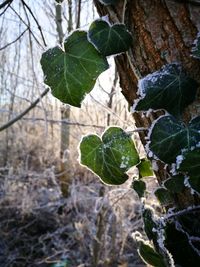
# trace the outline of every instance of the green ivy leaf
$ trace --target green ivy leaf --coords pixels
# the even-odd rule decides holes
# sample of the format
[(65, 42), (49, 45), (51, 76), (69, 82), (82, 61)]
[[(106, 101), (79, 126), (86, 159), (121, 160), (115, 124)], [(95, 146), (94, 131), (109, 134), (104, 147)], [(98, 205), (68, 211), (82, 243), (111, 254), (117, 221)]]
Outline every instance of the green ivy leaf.
[(147, 177), (149, 176), (153, 176), (154, 174), (152, 168), (151, 162), (148, 159), (144, 158), (143, 158), (137, 166), (139, 174), (139, 178)]
[(91, 25), (88, 32), (88, 38), (95, 46), (100, 52), (102, 55), (107, 56), (117, 54), (124, 52), (128, 50), (132, 43), (132, 38), (131, 34), (127, 31), (125, 25), (123, 24), (116, 24), (112, 26), (109, 25), (106, 21), (102, 20), (95, 20)]
[(142, 216), (144, 225), (144, 229), (147, 236), (150, 241), (153, 241), (155, 247), (157, 247), (158, 246), (157, 241), (157, 232), (156, 234), (155, 230), (158, 227), (155, 221), (154, 220), (153, 215), (153, 211), (149, 208), (145, 208), (142, 213)]
[(109, 127), (104, 133), (100, 139), (97, 135), (89, 135), (84, 137), (80, 143), (81, 163), (86, 166), (99, 176), (104, 183), (114, 185), (118, 185), (124, 183), (128, 179), (128, 175), (126, 173), (131, 167), (139, 163), (139, 157), (132, 139), (129, 135), (120, 128), (116, 127)]
[(179, 166), (178, 170), (183, 172), (187, 172), (191, 177), (200, 177), (200, 148), (198, 147), (196, 148), (188, 151), (184, 151), (182, 155), (182, 160)]
[(139, 250), (139, 254), (142, 259), (148, 264), (155, 267), (166, 267), (165, 263), (164, 262), (163, 257), (154, 250), (152, 246), (149, 245), (142, 240), (140, 242)]
[(100, 0), (98, 1), (105, 5), (114, 5), (119, 1), (117, 0)]
[(196, 192), (200, 194), (200, 176), (198, 177), (190, 177), (188, 181), (192, 189), (196, 191)]
[(193, 50), (192, 48), (192, 53), (193, 57), (200, 59), (200, 36), (199, 33), (196, 41), (195, 42)]
[(195, 148), (195, 149), (183, 152), (182, 156), (183, 156), (182, 162), (179, 165), (179, 171), (186, 172), (189, 176), (188, 182), (193, 189), (199, 193), (200, 193), (200, 148)]
[[(188, 240), (187, 232), (179, 231), (176, 228), (175, 224), (171, 223), (166, 224), (165, 233), (165, 245), (172, 255), (174, 260), (175, 260), (175, 266), (189, 267), (195, 266), (193, 267), (200, 266), (200, 258), (199, 256), (192, 247), (190, 243), (191, 241)], [(190, 229), (193, 223), (193, 221), (190, 225)], [(198, 216), (197, 214), (196, 217)]]
[(146, 189), (146, 185), (144, 181), (140, 180), (134, 180), (132, 186), (134, 190), (135, 190), (139, 197), (140, 198), (144, 197), (144, 194)]
[(173, 199), (172, 196), (168, 190), (164, 188), (160, 187), (161, 188), (157, 188), (154, 193), (156, 197), (162, 206), (166, 206), (173, 203)]
[(164, 184), (165, 188), (171, 192), (172, 193), (179, 193), (183, 190), (185, 186), (184, 185), (184, 181), (185, 177), (184, 176), (180, 174), (181, 175), (177, 175), (173, 176), (165, 181)]
[(69, 104), (73, 106), (80, 107), (82, 101), (87, 93), (89, 93), (92, 89), (98, 76), (109, 67), (106, 58), (101, 55), (95, 48), (87, 39), (87, 33), (83, 31), (75, 31), (65, 40), (64, 45), (64, 50), (58, 46), (48, 50), (42, 55), (41, 62), (42, 67), (45, 77), (44, 82), (51, 87), (53, 95), (60, 100), (65, 103)]
[(175, 162), (177, 157), (182, 149), (188, 149), (193, 146), (196, 146), (197, 143), (200, 142), (200, 135), (199, 131), (200, 127), (200, 117), (197, 117), (194, 119), (186, 126), (178, 120), (171, 116), (161, 116), (155, 123), (152, 129), (150, 136), (150, 140), (149, 147), (152, 152), (161, 160), (166, 163), (171, 163)]
[(150, 109), (158, 110), (159, 109), (164, 109), (174, 116), (179, 117), (182, 113), (185, 108), (195, 100), (195, 98), (198, 86), (197, 82), (191, 78), (187, 76), (181, 65), (173, 63), (175, 64), (169, 64), (161, 68), (160, 70), (148, 75), (139, 82), (139, 94), (143, 97), (138, 101), (136, 102), (133, 108), (137, 111), (147, 111)]

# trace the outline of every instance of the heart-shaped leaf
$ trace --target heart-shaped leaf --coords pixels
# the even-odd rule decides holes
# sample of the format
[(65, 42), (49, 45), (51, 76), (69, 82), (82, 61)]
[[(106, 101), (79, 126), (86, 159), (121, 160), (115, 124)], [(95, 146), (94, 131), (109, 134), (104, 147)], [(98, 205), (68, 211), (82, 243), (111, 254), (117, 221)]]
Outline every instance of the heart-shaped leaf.
[(116, 24), (112, 26), (109, 25), (106, 21), (102, 20), (95, 20), (91, 25), (88, 32), (88, 38), (95, 46), (100, 52), (102, 55), (107, 56), (117, 54), (124, 52), (128, 50), (132, 43), (132, 38), (131, 34), (127, 31), (124, 24)]
[(146, 185), (144, 181), (140, 180), (134, 180), (132, 186), (134, 190), (135, 190), (139, 197), (140, 198), (144, 197), (144, 194), (146, 189)]
[(139, 178), (147, 177), (149, 176), (153, 176), (154, 174), (152, 168), (151, 162), (148, 159), (144, 158), (143, 158), (137, 166), (137, 167), (139, 174)]
[(119, 1), (117, 0), (100, 0), (98, 1), (105, 5), (114, 5)]
[(171, 116), (162, 116), (156, 121), (151, 130), (149, 147), (152, 152), (161, 160), (166, 163), (171, 163), (176, 162), (176, 158), (180, 153), (181, 149), (189, 149), (194, 146), (200, 142), (200, 117), (196, 117), (195, 119), (191, 120), (187, 127), (178, 120)]
[(52, 90), (52, 94), (57, 98), (63, 102), (69, 104), (73, 106), (80, 107), (82, 101), (87, 93), (89, 93), (92, 89), (98, 76), (109, 67), (106, 58), (101, 55), (95, 48), (87, 39), (87, 33), (83, 31), (75, 31), (65, 40), (64, 45), (64, 50), (57, 46), (53, 48), (48, 50), (42, 55), (41, 62), (42, 67), (45, 77), (45, 83), (50, 86)]
[(161, 188), (157, 188), (154, 193), (156, 197), (160, 203), (161, 205), (166, 206), (173, 203), (173, 199), (172, 196), (168, 190), (164, 188), (160, 187)]
[(198, 36), (196, 40), (195, 39), (194, 48), (192, 49), (192, 53), (193, 57), (200, 59), (200, 34), (198, 34)]
[(97, 135), (89, 135), (84, 137), (80, 143), (81, 163), (86, 166), (99, 176), (104, 183), (114, 185), (118, 185), (124, 183), (128, 179), (128, 175), (126, 173), (131, 167), (139, 163), (139, 157), (132, 139), (129, 135), (120, 128), (116, 127), (109, 127), (104, 133), (100, 139)]
[(165, 263), (164, 262), (163, 257), (153, 249), (154, 248), (145, 242), (146, 241), (141, 240), (140, 242), (139, 251), (138, 251), (140, 256), (146, 263), (152, 265), (150, 266), (159, 267), (166, 267)]
[(159, 70), (147, 76), (139, 81), (139, 93), (142, 98), (137, 101), (133, 107), (133, 110), (140, 111), (147, 111), (150, 109), (158, 110), (159, 109), (164, 109), (174, 116), (179, 117), (182, 113), (185, 107), (192, 103), (195, 99), (196, 94), (198, 86), (197, 82), (191, 78), (187, 76), (185, 72), (180, 64), (168, 64)]
[(165, 181), (164, 184), (165, 188), (171, 192), (172, 193), (179, 193), (183, 190), (185, 186), (184, 185), (184, 181), (185, 177), (184, 176), (180, 174), (181, 175), (177, 175), (173, 176)]

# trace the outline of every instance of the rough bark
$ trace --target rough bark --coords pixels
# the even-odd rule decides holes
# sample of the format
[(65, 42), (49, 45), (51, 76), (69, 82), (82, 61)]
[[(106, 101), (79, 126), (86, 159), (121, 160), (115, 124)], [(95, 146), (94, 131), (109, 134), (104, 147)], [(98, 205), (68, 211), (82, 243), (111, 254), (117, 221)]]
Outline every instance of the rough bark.
[[(200, 31), (200, 7), (186, 1), (164, 0), (127, 0), (126, 7), (124, 10), (124, 1), (122, 0), (115, 6), (104, 6), (97, 0), (93, 0), (100, 16), (108, 15), (111, 22), (114, 23), (123, 22), (123, 18), (127, 28), (132, 34), (134, 41), (132, 46), (128, 53), (116, 57), (115, 60), (119, 75), (122, 92), (131, 106), (137, 97), (137, 92), (138, 76), (142, 77), (159, 69), (165, 64), (175, 62), (180, 62), (187, 71), (190, 76), (200, 82), (200, 66), (199, 61), (191, 57), (191, 49), (198, 32)], [(159, 114), (155, 112), (149, 117), (145, 118), (138, 113), (134, 114), (135, 121), (137, 127), (149, 127), (152, 122), (157, 118)], [(187, 122), (192, 117), (200, 113), (200, 96), (186, 111), (184, 117)], [(186, 194), (179, 196), (177, 202), (183, 207), (198, 201)], [(157, 176), (159, 182), (166, 179), (168, 175), (167, 170), (164, 170), (162, 162), (160, 166)], [(145, 146), (146, 140), (145, 141), (146, 132), (140, 134), (142, 142)]]

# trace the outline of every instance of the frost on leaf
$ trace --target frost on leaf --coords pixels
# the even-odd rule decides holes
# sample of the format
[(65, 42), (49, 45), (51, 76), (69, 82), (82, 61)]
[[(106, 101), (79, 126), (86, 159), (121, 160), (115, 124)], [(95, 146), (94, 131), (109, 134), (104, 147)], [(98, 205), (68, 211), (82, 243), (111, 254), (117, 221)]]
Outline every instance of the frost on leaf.
[(179, 165), (179, 171), (187, 173), (188, 177), (188, 182), (192, 189), (193, 189), (197, 192), (200, 193), (200, 148), (198, 147), (196, 148), (188, 151), (184, 151), (183, 153), (183, 157), (182, 161)]
[(198, 34), (198, 36), (196, 40), (195, 41), (194, 46), (192, 50), (192, 53), (193, 57), (200, 59), (200, 34)]
[[(165, 240), (165, 245), (166, 247), (170, 252), (175, 260), (175, 266), (181, 266), (185, 267), (194, 266), (200, 266), (200, 258), (199, 256), (194, 250), (189, 242), (187, 234), (177, 229), (175, 224), (173, 223), (169, 223), (166, 225), (165, 232), (166, 237)], [(193, 226), (193, 222), (190, 222), (190, 229), (192, 224)]]
[(171, 116), (162, 116), (156, 121), (151, 130), (150, 135), (149, 149), (161, 160), (166, 163), (172, 163), (176, 162), (176, 158), (180, 153), (181, 150), (185, 149), (189, 149), (192, 147), (197, 145), (200, 141), (200, 135), (199, 131), (200, 127), (200, 117), (196, 117), (195, 119), (191, 120), (189, 124), (186, 126), (178, 120)]
[(88, 93), (92, 90), (98, 76), (109, 67), (106, 58), (101, 55), (96, 49), (87, 39), (87, 33), (83, 31), (75, 31), (65, 40), (63, 50), (61, 47), (57, 46), (44, 52), (41, 59), (41, 63), (45, 78), (44, 82), (49, 85), (52, 90), (52, 94), (57, 98), (63, 102), (69, 104), (73, 106), (80, 107), (82, 101), (87, 93)]
[(197, 147), (197, 148), (187, 151), (183, 152), (183, 156), (182, 161), (179, 165), (179, 171), (186, 172), (187, 172), (188, 175), (195, 177), (200, 177), (200, 148)]
[(102, 55), (106, 56), (118, 54), (124, 52), (128, 50), (132, 43), (132, 38), (131, 34), (127, 31), (125, 25), (123, 24), (116, 24), (112, 26), (109, 25), (106, 21), (102, 20), (95, 20), (91, 25), (88, 32), (88, 38), (95, 46), (100, 52)]
[(120, 128), (116, 127), (109, 127), (104, 133), (101, 138), (96, 135), (90, 135), (83, 137), (83, 138), (80, 144), (80, 160), (81, 164), (85, 165), (101, 178), (104, 183), (114, 185), (118, 185), (124, 183), (128, 179), (128, 175), (126, 173), (131, 167), (139, 163), (139, 157), (132, 139), (129, 135)]
[(187, 76), (181, 65), (173, 63), (174, 64), (169, 64), (161, 68), (160, 70), (148, 75), (144, 78), (139, 81), (139, 93), (141, 97), (135, 104), (133, 108), (137, 111), (147, 111), (150, 109), (158, 110), (159, 109), (164, 109), (169, 113), (176, 117), (180, 117), (184, 109), (195, 100), (195, 98), (198, 86), (197, 82), (191, 78)]

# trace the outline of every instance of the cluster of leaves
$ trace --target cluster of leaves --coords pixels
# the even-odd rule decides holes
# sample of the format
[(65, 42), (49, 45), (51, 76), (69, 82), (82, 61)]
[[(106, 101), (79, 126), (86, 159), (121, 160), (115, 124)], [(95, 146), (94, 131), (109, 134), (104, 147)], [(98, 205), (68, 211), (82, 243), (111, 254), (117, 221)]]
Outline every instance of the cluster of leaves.
[[(149, 141), (147, 147), (147, 152), (150, 156), (167, 164), (169, 168), (173, 168), (172, 176), (167, 179), (162, 186), (156, 189), (155, 194), (162, 205), (168, 207), (173, 204), (175, 194), (183, 193), (187, 185), (195, 194), (200, 194), (200, 117), (193, 118), (187, 125), (183, 120), (183, 111), (195, 100), (198, 87), (197, 82), (187, 75), (181, 64), (173, 63), (165, 66), (159, 70), (145, 77), (139, 81), (139, 99), (135, 101), (133, 108), (135, 112), (154, 110), (164, 110), (167, 114), (157, 119), (152, 125), (149, 131)], [(86, 94), (91, 91), (98, 76), (109, 67), (106, 57), (127, 51), (132, 43), (132, 37), (123, 24), (111, 25), (104, 20), (100, 19), (93, 22), (87, 32), (77, 30), (67, 37), (62, 47), (57, 46), (46, 51), (42, 56), (41, 63), (45, 78), (45, 83), (51, 87), (53, 95), (65, 103), (79, 107)], [(145, 197), (146, 187), (144, 177), (154, 175), (149, 160), (140, 158), (131, 136), (118, 127), (109, 127), (101, 137), (94, 135), (85, 136), (80, 143), (80, 162), (99, 176), (102, 182), (111, 185), (119, 185), (125, 182), (128, 178), (127, 172), (132, 166), (136, 166), (138, 170), (138, 178), (134, 180), (132, 186), (140, 198)], [(140, 240), (139, 253), (144, 260), (153, 266), (162, 267), (174, 264), (173, 256), (179, 266), (195, 266), (199, 258), (187, 232), (179, 221), (175, 220), (163, 222), (159, 219), (155, 219), (151, 209), (144, 207), (143, 212), (143, 218), (145, 231), (152, 245)], [(200, 59), (200, 38), (199, 36), (191, 53), (195, 57)], [(181, 250), (177, 245), (180, 239), (187, 253), (187, 259), (181, 255)], [(115, 5), (118, 0), (99, 0), (106, 5)], [(179, 222), (179, 229), (176, 227)], [(172, 241), (175, 236), (175, 242)]]
[[(151, 158), (164, 162), (171, 170), (172, 176), (165, 181), (162, 186), (156, 189), (154, 193), (163, 207), (174, 207), (174, 200), (177, 195), (186, 193), (186, 186), (190, 189), (192, 194), (200, 195), (200, 117), (196, 117), (187, 123), (183, 120), (183, 112), (196, 98), (198, 86), (197, 82), (188, 76), (180, 64), (175, 64), (169, 64), (154, 73), (147, 76), (139, 81), (139, 92), (140, 98), (136, 100), (133, 109), (136, 112), (142, 111), (146, 112), (150, 110), (163, 110), (166, 114), (158, 118), (151, 126), (148, 137), (149, 141), (146, 147), (147, 152)], [(191, 230), (186, 224), (192, 215), (187, 213), (178, 218), (175, 213), (173, 219), (163, 221), (160, 219), (155, 220), (151, 211), (144, 207), (143, 218), (145, 231), (153, 246), (142, 241), (140, 247), (139, 252), (142, 258), (148, 263), (154, 266), (172, 266), (177, 265), (184, 266), (196, 266), (200, 264), (200, 255), (198, 247), (193, 240), (199, 240), (199, 228)], [(194, 57), (199, 58), (200, 52), (200, 38), (198, 37), (195, 47), (192, 52)], [(199, 218), (195, 215), (193, 219), (193, 223)], [(139, 191), (138, 195), (141, 196)]]
[(52, 89), (52, 94), (64, 103), (69, 104), (76, 107), (80, 107), (85, 95), (93, 89), (96, 80), (101, 73), (109, 68), (109, 67), (106, 57), (112, 55), (124, 52), (129, 49), (129, 48), (132, 43), (132, 37), (123, 24), (116, 24), (112, 26), (107, 22), (101, 19), (100, 19), (93, 22), (90, 27), (88, 32), (77, 30), (71, 33), (65, 40), (62, 46), (63, 47), (57, 46), (46, 51), (42, 56), (41, 63), (45, 78), (44, 82)]

